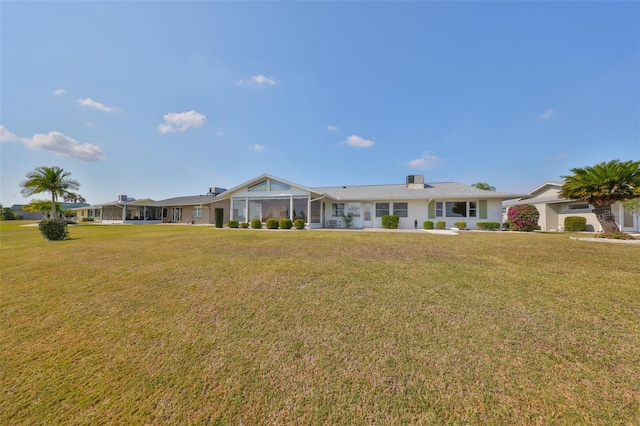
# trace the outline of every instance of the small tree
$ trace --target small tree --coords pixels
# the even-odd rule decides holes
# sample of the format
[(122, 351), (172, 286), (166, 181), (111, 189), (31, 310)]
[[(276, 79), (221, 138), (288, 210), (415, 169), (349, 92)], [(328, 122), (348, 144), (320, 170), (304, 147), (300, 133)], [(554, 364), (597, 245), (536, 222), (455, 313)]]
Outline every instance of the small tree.
[(350, 213), (347, 214), (342, 216), (346, 228), (348, 229), (352, 227), (353, 219), (353, 215)]
[(539, 217), (539, 213), (536, 207), (531, 204), (524, 204), (520, 205), (517, 205), (510, 207), (507, 214), (509, 226), (512, 231), (519, 231), (530, 232), (536, 229), (537, 227)]
[(17, 217), (9, 207), (2, 207), (1, 209), (0, 216), (2, 220), (15, 220), (18, 218)]
[(496, 189), (495, 187), (485, 182), (480, 182), (473, 184), (470, 186), (475, 187), (478, 189), (484, 190), (495, 191)]
[(223, 224), (224, 212), (223, 208), (215, 208), (214, 211), (214, 217), (215, 227), (218, 228), (223, 228)]
[(39, 193), (48, 192), (51, 194), (51, 217), (56, 219), (57, 215), (56, 204), (58, 197), (70, 196), (71, 190), (77, 190), (80, 186), (79, 182), (71, 178), (71, 173), (65, 171), (61, 168), (56, 166), (51, 167), (43, 166), (37, 168), (26, 175), (27, 179), (19, 184), (22, 188), (21, 193), (26, 197)]

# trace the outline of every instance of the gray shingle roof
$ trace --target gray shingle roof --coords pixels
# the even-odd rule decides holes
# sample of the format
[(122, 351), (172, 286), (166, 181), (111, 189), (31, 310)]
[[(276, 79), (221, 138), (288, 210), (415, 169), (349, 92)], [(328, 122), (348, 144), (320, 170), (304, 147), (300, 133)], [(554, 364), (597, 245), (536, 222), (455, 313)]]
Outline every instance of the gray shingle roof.
[(208, 193), (207, 195), (200, 195), (188, 196), (176, 197), (158, 201), (148, 204), (149, 206), (164, 207), (207, 204), (220, 201), (222, 201), (217, 197)]
[(403, 184), (375, 185), (328, 187), (316, 187), (312, 190), (324, 193), (330, 197), (339, 200), (377, 200), (406, 199), (445, 199), (460, 198), (458, 199), (497, 198), (502, 200), (518, 198), (524, 196), (521, 194), (517, 194), (502, 192), (482, 190), (465, 184), (452, 182), (437, 182), (435, 183), (425, 183), (424, 188), (412, 189)]

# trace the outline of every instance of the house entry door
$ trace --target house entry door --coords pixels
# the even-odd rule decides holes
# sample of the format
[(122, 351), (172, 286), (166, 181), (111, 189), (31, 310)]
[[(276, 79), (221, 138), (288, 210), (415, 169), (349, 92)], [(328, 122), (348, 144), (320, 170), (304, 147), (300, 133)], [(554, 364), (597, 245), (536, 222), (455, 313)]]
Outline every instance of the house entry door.
[(363, 206), (363, 227), (368, 228), (372, 227), (373, 226), (372, 217), (372, 203), (364, 203)]
[(181, 222), (182, 220), (182, 207), (172, 208), (172, 222)]

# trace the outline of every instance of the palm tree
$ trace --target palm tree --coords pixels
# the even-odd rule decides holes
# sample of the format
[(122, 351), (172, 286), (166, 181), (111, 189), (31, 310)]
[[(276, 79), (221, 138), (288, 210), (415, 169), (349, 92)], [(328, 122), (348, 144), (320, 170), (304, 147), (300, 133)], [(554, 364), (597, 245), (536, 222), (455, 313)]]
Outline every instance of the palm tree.
[(475, 187), (478, 189), (484, 190), (495, 191), (496, 189), (495, 187), (485, 182), (480, 182), (473, 184), (470, 186)]
[(559, 194), (563, 198), (588, 201), (594, 208), (593, 210), (605, 233), (618, 233), (619, 229), (611, 210), (611, 205), (616, 202), (640, 197), (640, 161), (627, 161), (614, 160), (607, 162), (602, 162), (592, 166), (571, 169), (572, 176), (563, 176), (565, 182)]
[(37, 168), (26, 175), (27, 179), (19, 184), (23, 188), (21, 192), (25, 197), (40, 193), (47, 192), (51, 193), (51, 217), (55, 219), (57, 217), (56, 204), (58, 197), (65, 197), (71, 192), (69, 191), (79, 189), (80, 183), (70, 177), (71, 173), (65, 171), (61, 168), (56, 166), (51, 167), (43, 166)]

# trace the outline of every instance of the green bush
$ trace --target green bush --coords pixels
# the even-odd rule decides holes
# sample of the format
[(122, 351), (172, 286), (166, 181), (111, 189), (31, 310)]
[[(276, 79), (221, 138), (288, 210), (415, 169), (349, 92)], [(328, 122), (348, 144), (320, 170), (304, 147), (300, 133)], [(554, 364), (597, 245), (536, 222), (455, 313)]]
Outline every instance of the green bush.
[(426, 221), (422, 223), (424, 224), (423, 225), (424, 229), (431, 230), (429, 229), (434, 229), (434, 222), (432, 221)]
[(465, 221), (458, 221), (454, 223), (454, 226), (459, 229), (466, 229), (467, 225), (467, 222)]
[(446, 228), (446, 222), (444, 221), (438, 221), (435, 226), (436, 226), (436, 229), (441, 230), (447, 229)]
[(239, 223), (240, 228), (245, 229), (249, 227), (249, 223), (245, 222), (240, 222), (240, 225)]
[(382, 224), (383, 228), (388, 229), (396, 229), (398, 228), (399, 220), (399, 216), (397, 215), (383, 215), (382, 218)]
[(214, 219), (215, 227), (218, 228), (222, 228), (223, 226), (224, 211), (223, 208), (215, 208), (214, 211)]
[(516, 205), (509, 208), (507, 215), (510, 228), (513, 231), (518, 231), (531, 232), (537, 228), (539, 213), (536, 207), (531, 204), (524, 204), (520, 205)]
[(0, 218), (3, 220), (15, 220), (19, 217), (18, 216), (14, 214), (10, 208), (6, 207), (0, 211)]
[(269, 229), (278, 229), (279, 225), (279, 223), (277, 219), (273, 218), (266, 220), (266, 228)]
[(227, 226), (230, 228), (238, 228), (239, 226), (239, 221), (235, 220), (230, 220), (227, 222)]
[(292, 219), (284, 218), (282, 219), (280, 219), (279, 224), (280, 229), (291, 229), (293, 224), (291, 220)]
[(304, 229), (305, 225), (304, 219), (297, 219), (294, 221), (294, 225), (295, 229), (300, 230)]
[(573, 216), (569, 216), (564, 219), (564, 227), (565, 231), (574, 232), (579, 232), (586, 231), (587, 227), (587, 221), (585, 217)]
[(476, 225), (477, 229), (488, 230), (496, 230), (500, 229), (501, 225), (500, 223), (496, 222), (477, 222)]
[(67, 228), (67, 224), (66, 220), (62, 219), (52, 219), (50, 220), (42, 220), (39, 224), (39, 229), (42, 234), (44, 238), (50, 241), (60, 241), (65, 240), (69, 238), (69, 234)]
[(253, 219), (251, 222), (251, 228), (254, 229), (261, 229), (262, 227), (262, 223), (260, 219)]
[(82, 220), (82, 222), (94, 222), (94, 218), (92, 217), (83, 217)]

